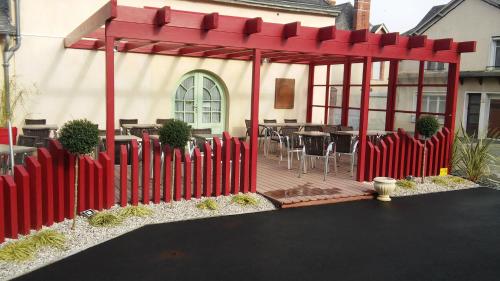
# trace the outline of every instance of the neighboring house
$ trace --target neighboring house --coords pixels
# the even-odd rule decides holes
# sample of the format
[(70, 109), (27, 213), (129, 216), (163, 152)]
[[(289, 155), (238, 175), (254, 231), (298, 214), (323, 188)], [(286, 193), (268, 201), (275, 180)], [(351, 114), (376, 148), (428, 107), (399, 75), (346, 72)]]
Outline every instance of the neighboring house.
[[(499, 133), (500, 121), (500, 0), (454, 0), (446, 4), (433, 7), (417, 26), (407, 32), (408, 35), (427, 35), (431, 37), (452, 38), (456, 41), (469, 40), (473, 39), (477, 41), (477, 52), (463, 57), (461, 62), (460, 83), (458, 94), (457, 121), (461, 121), (464, 128), (470, 134), (474, 134), (484, 137), (493, 137), (495, 132)], [(424, 93), (422, 111), (433, 112), (444, 112), (446, 88), (426, 87)], [(447, 72), (447, 66), (441, 63), (431, 62), (426, 62), (425, 83), (441, 84), (446, 82)], [(405, 63), (401, 70), (399, 79), (402, 83), (411, 81), (415, 82), (416, 76), (415, 65)], [(415, 103), (410, 106), (415, 108)]]
[[(212, 128), (214, 132), (228, 131), (234, 135), (245, 135), (245, 119), (250, 119), (250, 79), (251, 63), (246, 61), (170, 56), (151, 56), (140, 54), (118, 52), (116, 56), (116, 123), (121, 118), (137, 118), (142, 123), (153, 123), (158, 118), (176, 118), (184, 120), (196, 128)], [(21, 84), (36, 85), (39, 95), (27, 98), (23, 107), (19, 107), (14, 124), (19, 126), (26, 117), (47, 119), (49, 123), (62, 124), (70, 119), (87, 118), (97, 123), (104, 129), (105, 121), (104, 89), (105, 85), (103, 78), (104, 64), (104, 52), (87, 51), (63, 48), (63, 39), (79, 24), (107, 2), (107, 0), (85, 1), (78, 0), (50, 1), (24, 0), (21, 4), (21, 19), (22, 45), (12, 61), (12, 73)], [(217, 12), (222, 15), (261, 17), (265, 22), (286, 23), (300, 21), (303, 26), (322, 27), (335, 24), (337, 18), (341, 19), (338, 29), (358, 29), (365, 28), (377, 33), (388, 32), (383, 24), (371, 26), (369, 22), (370, 0), (356, 0), (355, 5), (349, 4), (335, 5), (335, 1), (317, 0), (215, 0), (208, 1), (192, 0), (119, 0), (120, 5), (161, 7), (167, 5), (173, 9), (200, 12)], [(260, 119), (274, 119), (295, 118), (305, 122), (306, 109), (308, 66), (264, 62), (262, 69)], [(295, 78), (295, 106), (291, 109), (268, 110), (274, 108), (275, 78)], [(387, 76), (384, 63), (374, 63), (374, 82), (384, 80)], [(353, 66), (352, 83), (361, 79), (361, 67)], [(332, 70), (331, 81), (342, 81), (342, 73)], [(359, 111), (354, 111), (352, 121), (356, 122)], [(353, 97), (357, 94), (359, 104), (359, 90), (353, 89)], [(336, 89), (332, 89), (333, 94), (330, 103), (334, 102)], [(323, 122), (322, 114), (316, 113), (319, 121)], [(330, 122), (340, 123), (339, 119), (333, 120), (333, 114)], [(318, 78), (322, 75), (318, 70)]]

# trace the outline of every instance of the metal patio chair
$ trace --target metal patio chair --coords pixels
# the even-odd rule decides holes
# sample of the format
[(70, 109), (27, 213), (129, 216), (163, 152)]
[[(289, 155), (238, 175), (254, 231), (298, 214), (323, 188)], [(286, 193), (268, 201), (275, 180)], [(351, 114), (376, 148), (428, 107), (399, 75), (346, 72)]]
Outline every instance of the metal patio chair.
[[(287, 166), (289, 170), (293, 167), (293, 153), (297, 153), (297, 160), (301, 161), (300, 160), (300, 153), (302, 153), (303, 147), (302, 139), (300, 135), (295, 133), (298, 132), (298, 128), (292, 127), (282, 128), (282, 136), (281, 149), (283, 149), (283, 143), (286, 149), (287, 155)], [(281, 157), (280, 160), (281, 162)]]
[(123, 127), (124, 124), (138, 124), (138, 119), (119, 119), (119, 126), (122, 135), (126, 134), (127, 130), (124, 128)]
[(25, 125), (46, 125), (46, 119), (25, 119)]
[(333, 158), (334, 164), (334, 171), (337, 172), (337, 163), (335, 155), (335, 143), (330, 141), (330, 136), (311, 136), (303, 135), (303, 149), (300, 162), (299, 171), (299, 176), (300, 178), (303, 168), (305, 173), (307, 173), (307, 160), (323, 159), (324, 163), (324, 181), (326, 181), (326, 176), (329, 171), (329, 160)]
[(358, 140), (357, 137), (349, 136), (351, 135), (335, 134), (333, 132), (332, 137), (336, 144), (336, 151), (337, 157), (340, 161), (341, 156), (346, 155), (350, 157), (351, 175), (353, 178), (354, 174), (354, 167), (356, 163), (357, 157)]

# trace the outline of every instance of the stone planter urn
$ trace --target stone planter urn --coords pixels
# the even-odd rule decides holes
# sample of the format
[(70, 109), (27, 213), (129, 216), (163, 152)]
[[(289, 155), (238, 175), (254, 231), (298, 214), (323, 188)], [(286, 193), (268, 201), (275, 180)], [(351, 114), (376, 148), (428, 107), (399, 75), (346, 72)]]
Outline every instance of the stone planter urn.
[(381, 201), (391, 201), (390, 194), (394, 191), (396, 182), (396, 180), (392, 178), (386, 177), (377, 177), (375, 178), (374, 179), (374, 187), (378, 195), (377, 199)]

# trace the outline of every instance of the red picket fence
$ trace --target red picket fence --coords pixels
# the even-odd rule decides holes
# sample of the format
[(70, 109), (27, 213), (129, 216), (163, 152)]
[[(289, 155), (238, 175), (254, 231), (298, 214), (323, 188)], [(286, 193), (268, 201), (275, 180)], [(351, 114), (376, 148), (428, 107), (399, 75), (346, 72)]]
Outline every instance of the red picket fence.
[[(233, 138), (225, 131), (222, 142), (219, 138), (214, 138), (213, 148), (208, 144), (204, 144), (204, 154), (196, 147), (191, 158), (188, 153), (183, 156), (178, 148), (173, 150), (166, 146), (161, 147), (157, 139), (153, 143), (147, 134), (143, 135), (141, 165), (139, 165), (139, 146), (136, 140), (131, 143), (130, 154), (125, 146), (120, 146), (121, 163), (119, 167), (119, 195), (116, 201), (113, 180), (116, 171), (111, 169), (111, 160), (105, 152), (99, 152), (97, 159), (87, 156), (76, 158), (63, 149), (60, 143), (56, 140), (51, 141), (48, 148), (38, 148), (36, 157), (26, 157), (24, 165), (15, 165), (13, 176), (7, 175), (0, 175), (0, 244), (7, 238), (17, 239), (19, 234), (28, 235), (31, 229), (39, 230), (43, 225), (48, 226), (66, 219), (72, 219), (74, 207), (76, 202), (78, 212), (88, 209), (102, 210), (111, 208), (116, 203), (124, 206), (128, 204), (137, 205), (139, 201), (139, 179), (143, 204), (166, 202), (176, 200), (214, 196), (251, 192), (256, 190), (249, 190), (249, 146), (247, 142), (240, 142), (238, 138)], [(74, 185), (76, 179), (75, 170), (76, 161), (78, 161), (78, 203), (74, 199), (75, 192)], [(130, 157), (130, 165), (126, 164)]]
[[(410, 175), (419, 177), (423, 175), (422, 166), (424, 147), (424, 142), (408, 135), (403, 129), (399, 129), (397, 133), (391, 134), (382, 139), (376, 144), (370, 141), (367, 142), (366, 166), (365, 181), (371, 181), (376, 177), (391, 177), (397, 179), (401, 179)], [(427, 141), (425, 176), (439, 175), (440, 168), (448, 167), (448, 161), (450, 154), (450, 141), (452, 136), (447, 128), (444, 128)]]

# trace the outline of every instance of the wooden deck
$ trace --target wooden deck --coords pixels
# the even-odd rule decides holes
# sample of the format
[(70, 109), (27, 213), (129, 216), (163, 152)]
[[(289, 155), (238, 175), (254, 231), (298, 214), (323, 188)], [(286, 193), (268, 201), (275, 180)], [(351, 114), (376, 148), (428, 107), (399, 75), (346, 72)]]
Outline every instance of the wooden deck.
[(358, 182), (353, 179), (350, 174), (350, 167), (348, 159), (342, 159), (338, 164), (338, 170), (336, 174), (333, 170), (333, 164), (331, 163), (331, 171), (327, 176), (326, 181), (323, 181), (323, 166), (322, 161), (317, 161), (316, 169), (309, 169), (307, 174), (302, 174), (301, 178), (298, 177), (298, 162), (295, 158), (293, 168), (288, 171), (287, 166), (286, 158), (278, 165), (279, 162), (277, 157), (273, 156), (266, 158), (261, 154), (258, 161), (258, 171), (257, 192), (271, 200), (280, 207), (284, 208), (324, 204), (373, 198), (374, 190), (370, 185)]

